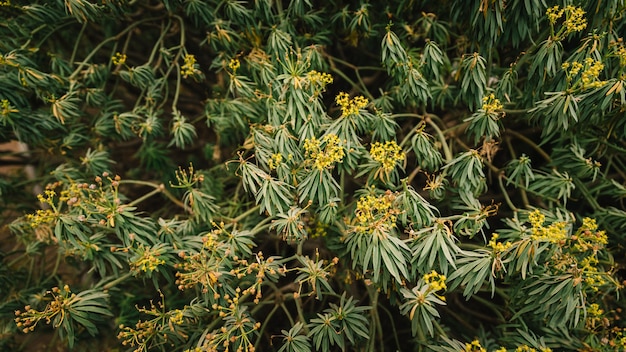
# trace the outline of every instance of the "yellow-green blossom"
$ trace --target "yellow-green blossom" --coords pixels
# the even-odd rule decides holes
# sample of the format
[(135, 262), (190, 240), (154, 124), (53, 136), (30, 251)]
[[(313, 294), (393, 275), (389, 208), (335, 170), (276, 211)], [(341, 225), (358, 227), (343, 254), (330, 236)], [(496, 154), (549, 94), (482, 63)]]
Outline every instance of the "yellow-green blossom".
[(488, 246), (492, 248), (492, 250), (496, 253), (502, 252), (508, 249), (512, 246), (512, 243), (507, 241), (508, 242), (503, 243), (501, 242), (497, 242), (497, 240), (499, 236), (497, 233), (494, 233), (488, 244)]
[(400, 146), (394, 141), (388, 141), (384, 143), (379, 142), (375, 142), (371, 144), (370, 155), (374, 161), (380, 163), (385, 173), (391, 172), (396, 166), (400, 162), (404, 161), (405, 155)]
[(116, 52), (112, 57), (112, 63), (117, 66), (118, 65), (124, 65), (127, 59), (127, 55), (119, 52)]
[(481, 345), (479, 341), (478, 340), (474, 340), (470, 343), (466, 343), (464, 348), (463, 352), (487, 352), (487, 350), (483, 347)]
[(233, 73), (234, 74), (236, 74), (237, 71), (240, 66), (240, 62), (238, 59), (234, 58), (229, 61), (229, 67)]
[(324, 86), (332, 83), (333, 82), (333, 78), (330, 74), (326, 73), (321, 73), (317, 71), (313, 70), (307, 73), (307, 74), (309, 81), (311, 85), (315, 86), (319, 85), (323, 87)]
[(570, 33), (577, 32), (581, 31), (587, 27), (587, 21), (585, 17), (584, 18), (585, 12), (581, 7), (575, 7), (571, 5), (565, 6), (566, 19), (564, 25), (566, 29), (566, 33)]
[(327, 134), (319, 140), (314, 137), (310, 139), (306, 139), (304, 144), (305, 154), (313, 163), (314, 168), (320, 171), (332, 167), (334, 163), (341, 162), (345, 154), (344, 148), (340, 139), (334, 134)]
[(7, 99), (2, 99), (0, 102), (0, 115), (4, 117), (8, 116), (9, 114), (19, 112), (19, 110), (15, 109), (10, 103)]
[(556, 35), (556, 39), (562, 39), (563, 36), (574, 32), (579, 32), (587, 27), (587, 21), (585, 17), (585, 12), (581, 7), (577, 7), (570, 5), (568, 5), (562, 8), (557, 5), (547, 9), (546, 14), (552, 28), (565, 14), (565, 19), (563, 22), (563, 26)]
[(547, 9), (546, 14), (551, 24), (555, 24), (557, 20), (561, 18), (565, 10), (561, 8), (557, 5)]
[(337, 104), (341, 107), (342, 116), (358, 115), (360, 109), (364, 109), (369, 103), (368, 99), (362, 96), (358, 96), (350, 100), (348, 93), (342, 92), (336, 96), (335, 100)]
[(496, 113), (502, 110), (503, 106), (499, 100), (499, 99), (495, 98), (495, 94), (490, 94), (490, 95), (483, 97), (483, 100), (482, 109), (485, 113), (489, 114)]
[(165, 264), (165, 260), (160, 258), (161, 254), (160, 249), (154, 249), (147, 247), (143, 245), (139, 245), (137, 252), (140, 254), (138, 258), (134, 259), (131, 263), (131, 268), (138, 271), (151, 272), (157, 269), (161, 265)]
[(438, 273), (434, 270), (429, 273), (425, 274), (423, 277), (424, 281), (431, 287), (433, 291), (440, 291), (445, 290), (447, 289), (446, 280), (447, 279), (445, 275)]
[(542, 214), (540, 210), (537, 209), (529, 214), (529, 221), (531, 224), (531, 238), (534, 240), (545, 241), (549, 241), (553, 243), (556, 243), (566, 239), (567, 235), (566, 222), (562, 222), (558, 221), (546, 226), (543, 225), (545, 221), (545, 215)]
[(181, 75), (185, 78), (186, 78), (195, 74), (197, 70), (196, 59), (194, 55), (190, 54), (185, 54), (183, 58), (184, 62), (184, 63), (181, 67)]
[(273, 170), (277, 168), (282, 163), (283, 159), (283, 157), (281, 153), (275, 153), (271, 155), (268, 161), (268, 166), (270, 170)]
[(604, 64), (591, 58), (585, 58), (586, 69), (582, 73), (581, 82), (582, 80), (583, 87), (592, 87), (592, 88), (601, 86), (605, 83), (601, 81), (597, 81), (598, 76), (603, 69), (604, 68)]

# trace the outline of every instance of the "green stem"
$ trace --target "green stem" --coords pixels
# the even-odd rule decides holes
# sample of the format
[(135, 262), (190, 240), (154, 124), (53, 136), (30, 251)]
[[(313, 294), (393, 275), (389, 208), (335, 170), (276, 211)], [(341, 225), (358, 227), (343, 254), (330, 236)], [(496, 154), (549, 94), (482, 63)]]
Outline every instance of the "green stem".
[(387, 315), (389, 319), (393, 333), (393, 337), (398, 351), (402, 350), (401, 349), (400, 345), (401, 346), (396, 327), (394, 321), (395, 319), (387, 308), (382, 305), (381, 304), (379, 308), (383, 310)]
[(582, 183), (580, 179), (576, 178), (573, 178), (574, 183), (576, 187), (580, 190), (585, 197), (589, 204), (594, 210), (595, 212), (603, 208), (599, 205), (599, 204), (596, 199), (590, 192), (586, 186)]
[(71, 64), (73, 64), (77, 53), (80, 42), (80, 41), (89, 22), (86, 21), (81, 28), (81, 29), (77, 37), (69, 62)]
[[(381, 343), (380, 350), (382, 351), (384, 346), (382, 346), (383, 341), (382, 326), (378, 312), (378, 300), (380, 292), (374, 287), (368, 286), (368, 291), (371, 301), (372, 310), (371, 311), (371, 329), (370, 327), (371, 334), (367, 351), (376, 351), (375, 344), (377, 340)], [(377, 338), (373, 337), (377, 336)]]
[(79, 73), (80, 73), (84, 66), (88, 64), (93, 56), (108, 43), (113, 41), (117, 41), (130, 31), (144, 23), (155, 21), (162, 17), (157, 17), (155, 18), (149, 18), (137, 21), (131, 24), (115, 36), (110, 37), (104, 40), (95, 47), (84, 59), (78, 66), (70, 76), (68, 80), (70, 81), (74, 80)]
[(134, 200), (133, 201), (128, 203), (128, 206), (134, 206), (148, 199), (157, 194), (162, 193), (163, 192), (159, 189), (157, 188), (153, 190)]
[(505, 176), (503, 172), (501, 172), (498, 176), (498, 183), (505, 201), (509, 207), (512, 211), (517, 212), (518, 210), (512, 202), (505, 187), (503, 183), (503, 179)]
[(308, 336), (309, 330), (306, 323), (306, 319), (305, 319), (303, 310), (302, 305), (302, 301), (300, 296), (296, 297), (294, 297), (294, 301), (296, 308), (298, 316), (298, 320), (304, 325), (303, 329)]
[(249, 216), (255, 213), (259, 210), (260, 206), (258, 205), (256, 205), (238, 216), (235, 218), (234, 218), (227, 220), (233, 223), (237, 223)]
[[(139, 180), (121, 180), (119, 184), (131, 184), (147, 186), (154, 188), (158, 192), (154, 192), (147, 193), (151, 196), (157, 193), (161, 193), (167, 197), (171, 201), (180, 207), (186, 209), (185, 205), (170, 192), (167, 189), (164, 184), (157, 184), (152, 182)], [(128, 204), (131, 205), (139, 203), (146, 199), (142, 199), (147, 196), (145, 195), (140, 198)]]
[(103, 290), (108, 290), (120, 283), (124, 281), (134, 275), (130, 272), (128, 272), (123, 275), (108, 283), (103, 286)]
[(259, 331), (258, 332), (259, 337), (254, 344), (255, 350), (257, 350), (261, 341), (261, 337), (262, 337), (266, 327), (267, 327), (268, 323), (271, 319), (279, 307), (279, 305), (275, 305), (272, 309), (267, 315), (263, 317), (263, 322)]
[(508, 129), (504, 132), (513, 136), (527, 144), (534, 150), (544, 158), (547, 162), (551, 162), (551, 159), (549, 155), (540, 147), (533, 141), (527, 137), (520, 133), (510, 129)]
[[(530, 205), (528, 198), (527, 192), (524, 188), (518, 187), (522, 201), (524, 208), (528, 209)], [(515, 150), (512, 144), (511, 139), (509, 136), (505, 136), (504, 139), (507, 146), (510, 152), (511, 158), (513, 159), (517, 159), (517, 154), (516, 156)]]

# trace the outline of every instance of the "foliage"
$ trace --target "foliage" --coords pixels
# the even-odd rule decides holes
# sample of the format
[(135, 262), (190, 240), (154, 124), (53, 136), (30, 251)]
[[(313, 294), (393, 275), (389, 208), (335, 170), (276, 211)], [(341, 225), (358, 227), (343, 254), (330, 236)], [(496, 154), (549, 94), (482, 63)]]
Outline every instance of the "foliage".
[(27, 351), (42, 343), (52, 348), (92, 351), (95, 342), (104, 350), (155, 351), (299, 351), (322, 350), (548, 351), (553, 350), (610, 351), (626, 349), (626, 326), (620, 317), (626, 306), (621, 294), (625, 278), (626, 178), (626, 61), (624, 1), (469, 0), (465, 1), (288, 1), (180, 0), (32, 1), (0, 0), (0, 140), (19, 147), (2, 152), (0, 188), (3, 219), (0, 246), (0, 348)]

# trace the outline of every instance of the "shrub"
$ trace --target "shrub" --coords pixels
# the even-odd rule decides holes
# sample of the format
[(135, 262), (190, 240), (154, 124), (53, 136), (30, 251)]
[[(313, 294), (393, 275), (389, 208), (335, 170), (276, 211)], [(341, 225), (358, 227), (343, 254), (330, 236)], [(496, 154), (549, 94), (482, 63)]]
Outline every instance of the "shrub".
[(147, 351), (235, 351), (386, 350), (486, 351), (619, 350), (626, 348), (626, 327), (620, 318), (625, 305), (619, 294), (623, 287), (625, 208), (626, 63), (624, 1), (566, 1), (512, 0), (348, 2), (195, 0), (0, 1), (0, 139), (19, 142), (17, 152), (5, 151), (3, 162), (15, 165), (0, 182), (4, 221), (0, 271), (0, 347), (31, 351), (38, 343), (60, 348)]

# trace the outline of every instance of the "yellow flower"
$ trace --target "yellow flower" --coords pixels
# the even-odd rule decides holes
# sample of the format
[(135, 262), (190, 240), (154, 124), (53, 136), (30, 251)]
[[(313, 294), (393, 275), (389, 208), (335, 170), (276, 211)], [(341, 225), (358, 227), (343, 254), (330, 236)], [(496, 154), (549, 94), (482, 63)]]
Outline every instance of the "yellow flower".
[(489, 95), (484, 97), (483, 100), (482, 111), (483, 109), (486, 114), (496, 113), (501, 110), (503, 106), (499, 100), (499, 99), (495, 98), (495, 94), (491, 94)]
[(581, 31), (587, 27), (587, 22), (584, 16), (586, 12), (582, 8), (569, 5), (565, 7), (566, 19), (564, 25), (566, 29), (566, 33), (578, 32)]
[(483, 347), (481, 345), (479, 341), (478, 340), (474, 340), (470, 343), (466, 343), (463, 351), (466, 352), (487, 352), (487, 350)]
[(601, 61), (596, 61), (590, 58), (585, 59), (585, 63), (587, 67), (585, 71), (583, 71), (581, 79), (584, 87), (599, 87), (605, 83), (601, 81), (597, 81), (598, 76), (603, 69), (604, 65)]
[(586, 217), (584, 219), (583, 217), (582, 225), (581, 227), (585, 230), (593, 231), (597, 230), (598, 226), (595, 219)]
[(271, 155), (268, 161), (268, 167), (272, 170), (276, 169), (282, 163), (283, 157), (281, 153), (276, 153)]
[(507, 241), (506, 243), (497, 242), (497, 238), (500, 236), (496, 233), (494, 233), (488, 244), (488, 246), (492, 248), (495, 253), (503, 252), (504, 251), (508, 249), (512, 246), (512, 243)]
[(307, 74), (310, 84), (315, 86), (319, 85), (323, 87), (324, 86), (333, 82), (333, 79), (331, 75), (327, 73), (321, 73), (317, 71), (313, 70), (307, 73)]
[(196, 59), (194, 55), (190, 54), (185, 54), (183, 58), (184, 62), (184, 63), (181, 67), (181, 75), (185, 78), (186, 78), (195, 74), (197, 70)]
[(540, 210), (537, 209), (535, 210), (529, 214), (528, 219), (529, 217), (529, 221), (533, 227), (541, 227), (545, 220), (545, 215), (542, 214)]
[(335, 100), (337, 104), (341, 107), (342, 116), (358, 115), (360, 109), (364, 109), (369, 103), (368, 99), (362, 96), (358, 96), (350, 100), (348, 93), (342, 92), (336, 96)]
[(314, 167), (319, 171), (332, 167), (337, 162), (341, 162), (345, 154), (344, 148), (338, 136), (334, 134), (328, 134), (319, 140), (314, 137), (310, 139), (306, 139), (304, 145), (305, 153), (306, 157), (312, 160)]
[(379, 142), (375, 142), (371, 144), (370, 155), (374, 161), (380, 163), (385, 173), (391, 172), (395, 167), (397, 163), (404, 161), (405, 155), (400, 146), (394, 141), (388, 141), (384, 143)]
[(431, 287), (433, 291), (437, 291), (446, 290), (447, 286), (445, 282), (446, 280), (446, 276), (438, 273), (434, 270), (429, 273), (424, 275), (423, 278), (426, 283)]
[(229, 61), (229, 67), (233, 72), (233, 74), (236, 74), (237, 71), (240, 66), (240, 62), (238, 59), (234, 58)]
[(557, 20), (561, 18), (564, 12), (564, 10), (562, 9), (557, 5), (547, 9), (546, 14), (551, 24), (555, 24)]
[(116, 52), (112, 57), (112, 63), (117, 66), (118, 65), (122, 65), (126, 63), (127, 58), (126, 54), (120, 53), (121, 52)]

